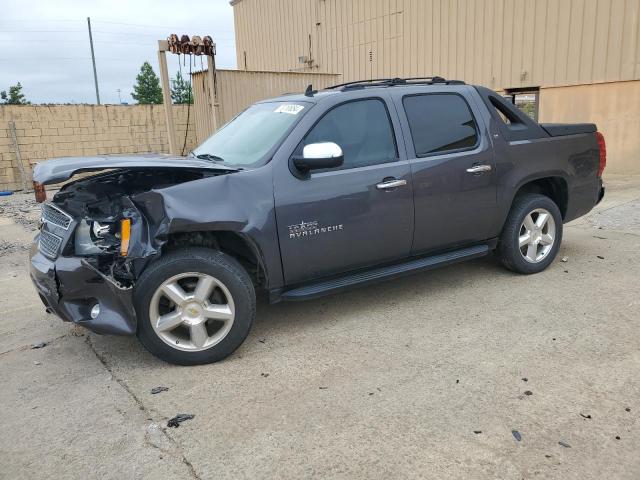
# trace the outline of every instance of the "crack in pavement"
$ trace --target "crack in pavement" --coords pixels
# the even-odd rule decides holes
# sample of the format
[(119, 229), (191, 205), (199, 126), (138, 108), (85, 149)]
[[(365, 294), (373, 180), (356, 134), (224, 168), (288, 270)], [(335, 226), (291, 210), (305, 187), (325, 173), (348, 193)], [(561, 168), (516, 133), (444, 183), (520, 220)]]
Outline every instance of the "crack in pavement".
[[(158, 416), (163, 417), (159, 413), (145, 406), (143, 402), (127, 384), (124, 380), (118, 377), (104, 355), (97, 351), (91, 339), (91, 334), (87, 334), (85, 342), (114, 381), (120, 385), (134, 401), (141, 411), (143, 411), (150, 415), (156, 414)], [(187, 458), (182, 447), (172, 436), (167, 433), (165, 429), (159, 426), (158, 429), (175, 449), (175, 453), (162, 448), (150, 441), (148, 429), (145, 433), (145, 443), (157, 449), (163, 453), (172, 455), (177, 457), (188, 469), (191, 477), (196, 480), (201, 480), (201, 478), (197, 473), (192, 463)]]
[[(612, 209), (627, 205), (636, 201), (640, 200), (640, 197), (635, 197), (637, 198), (630, 199), (614, 205), (612, 205), (600, 210), (590, 212), (585, 215), (585, 219), (589, 219), (591, 217), (608, 211)], [(596, 208), (595, 206), (594, 209)]]
[[(23, 351), (28, 350), (32, 348), (31, 345), (23, 345), (18, 347), (17, 347), (1, 352), (0, 351), (0, 356), (10, 353), (19, 351)], [(44, 342), (47, 346), (54, 343), (61, 339), (66, 337), (67, 335), (68, 334), (64, 334), (49, 340), (45, 340)]]
[(564, 225), (563, 228), (566, 229), (579, 229), (583, 231), (589, 231), (593, 230), (598, 231), (610, 233), (622, 235), (625, 235), (639, 237), (640, 233), (631, 232), (623, 230), (614, 229), (607, 227), (598, 228), (591, 224), (585, 225), (587, 224), (581, 224), (577, 225)]

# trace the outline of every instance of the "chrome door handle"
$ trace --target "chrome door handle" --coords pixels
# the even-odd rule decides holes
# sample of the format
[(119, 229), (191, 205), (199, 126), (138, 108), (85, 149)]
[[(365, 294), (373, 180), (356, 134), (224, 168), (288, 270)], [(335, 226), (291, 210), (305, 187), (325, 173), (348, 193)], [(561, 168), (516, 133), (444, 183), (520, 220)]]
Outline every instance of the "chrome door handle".
[(403, 179), (393, 179), (395, 180), (390, 180), (381, 182), (376, 185), (376, 188), (380, 190), (385, 190), (407, 185), (407, 181)]
[(465, 170), (469, 173), (479, 173), (491, 171), (492, 167), (489, 165), (475, 165)]

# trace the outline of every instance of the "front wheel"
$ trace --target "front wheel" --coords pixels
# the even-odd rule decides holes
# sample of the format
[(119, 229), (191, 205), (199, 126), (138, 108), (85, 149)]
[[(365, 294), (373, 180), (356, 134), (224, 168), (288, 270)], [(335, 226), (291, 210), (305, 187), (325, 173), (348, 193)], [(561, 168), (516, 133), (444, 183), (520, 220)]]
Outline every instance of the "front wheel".
[(193, 365), (211, 363), (224, 359), (243, 343), (255, 318), (255, 292), (249, 275), (235, 259), (221, 252), (202, 248), (188, 248), (165, 255), (145, 270), (137, 282), (134, 295), (138, 324), (137, 335), (144, 347), (157, 357), (170, 363), (185, 365)]
[(561, 214), (557, 205), (548, 197), (538, 194), (524, 194), (515, 199), (500, 237), (497, 251), (502, 263), (511, 270), (523, 274), (530, 274), (537, 273), (545, 269), (554, 259), (557, 254), (562, 238), (563, 227)]

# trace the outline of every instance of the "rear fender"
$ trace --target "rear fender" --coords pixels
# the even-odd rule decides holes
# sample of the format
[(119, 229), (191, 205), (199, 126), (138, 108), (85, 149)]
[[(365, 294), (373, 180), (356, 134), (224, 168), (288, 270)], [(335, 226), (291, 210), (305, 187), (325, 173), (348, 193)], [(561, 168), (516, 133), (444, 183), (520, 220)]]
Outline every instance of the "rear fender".
[(513, 183), (508, 183), (501, 188), (502, 193), (501, 198), (498, 199), (499, 211), (499, 220), (497, 234), (501, 232), (512, 205), (515, 198), (524, 186), (535, 181), (550, 178), (561, 178), (568, 186), (569, 178), (566, 173), (560, 170), (547, 170), (547, 171), (532, 173), (524, 177), (518, 179), (514, 179)]

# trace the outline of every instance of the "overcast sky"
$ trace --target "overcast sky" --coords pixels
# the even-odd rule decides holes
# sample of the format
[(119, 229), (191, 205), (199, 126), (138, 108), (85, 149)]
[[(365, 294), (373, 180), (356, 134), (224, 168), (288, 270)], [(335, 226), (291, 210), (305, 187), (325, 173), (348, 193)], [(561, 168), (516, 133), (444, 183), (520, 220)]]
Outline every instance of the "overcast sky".
[[(233, 11), (227, 0), (207, 0), (199, 2), (154, 0), (0, 0), (0, 90), (8, 90), (9, 86), (21, 82), (26, 98), (33, 103), (96, 103), (86, 18), (91, 17), (101, 103), (119, 103), (118, 88), (123, 102), (135, 103), (130, 95), (137, 74), (144, 60), (150, 62), (158, 76), (157, 39), (166, 39), (171, 33), (193, 35), (211, 35), (217, 45), (216, 63), (219, 68), (236, 68)], [(167, 53), (170, 77), (174, 76), (179, 67), (178, 56)], [(189, 71), (189, 60), (182, 68), (183, 75)], [(199, 56), (195, 65), (200, 68)]]

